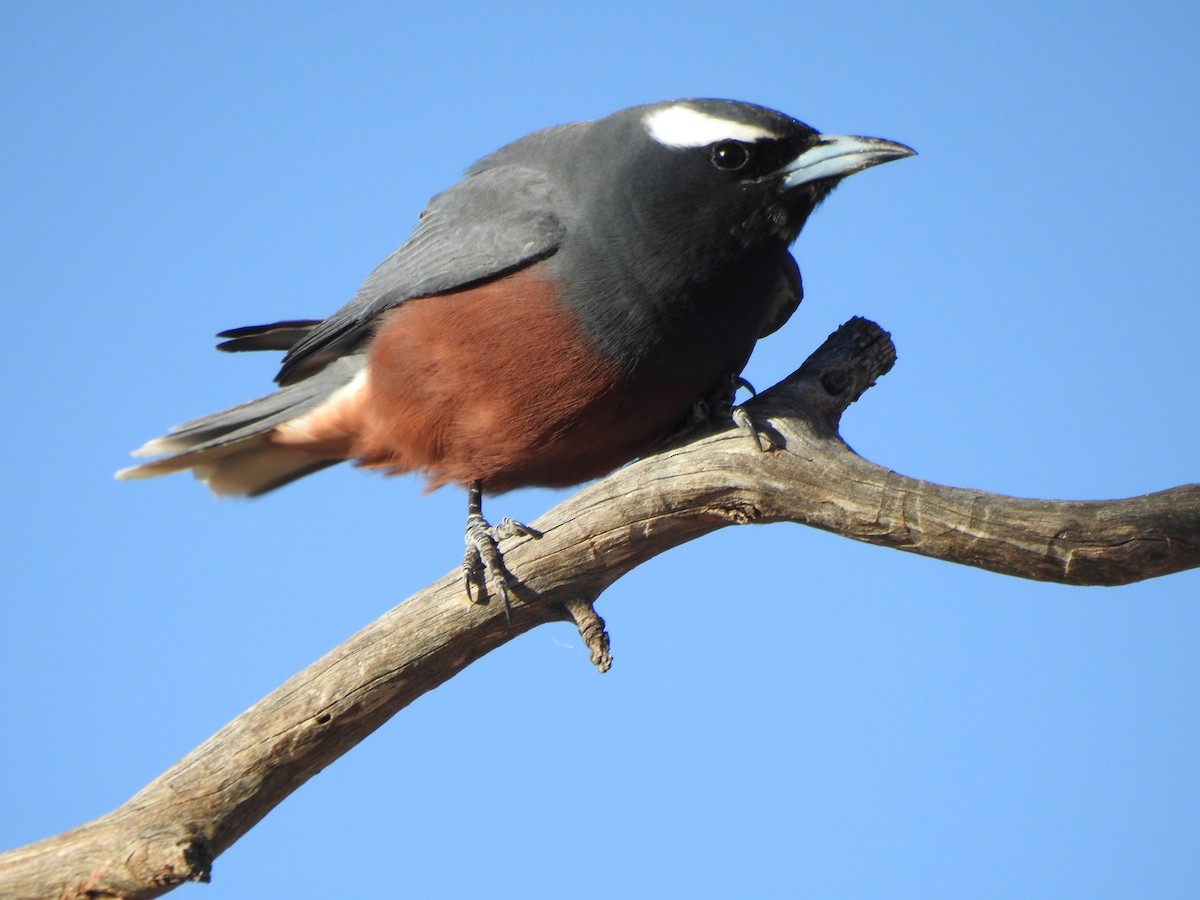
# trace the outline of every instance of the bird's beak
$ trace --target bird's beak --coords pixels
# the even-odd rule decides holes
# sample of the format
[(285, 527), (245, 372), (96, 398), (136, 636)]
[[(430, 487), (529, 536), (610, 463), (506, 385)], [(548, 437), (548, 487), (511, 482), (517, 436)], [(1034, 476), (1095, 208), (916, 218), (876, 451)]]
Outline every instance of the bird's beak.
[(784, 176), (783, 187), (788, 189), (823, 179), (844, 177), (867, 168), (893, 160), (916, 155), (916, 151), (906, 145), (878, 138), (835, 135), (820, 135), (818, 144), (803, 152), (780, 170)]

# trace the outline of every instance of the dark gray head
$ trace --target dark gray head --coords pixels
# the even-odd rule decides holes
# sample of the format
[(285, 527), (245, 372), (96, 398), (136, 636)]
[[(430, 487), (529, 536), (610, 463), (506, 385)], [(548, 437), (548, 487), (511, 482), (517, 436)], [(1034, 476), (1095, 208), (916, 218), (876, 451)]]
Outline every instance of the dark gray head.
[(626, 109), (599, 120), (548, 129), (511, 144), (476, 165), (472, 173), (503, 164), (527, 165), (549, 172), (563, 185), (561, 212), (571, 231), (590, 235), (619, 254), (637, 247), (691, 266), (696, 259), (737, 252), (762, 241), (787, 245), (795, 239), (810, 213), (843, 177), (877, 164), (911, 155), (915, 152), (901, 144), (874, 138), (822, 135), (808, 125), (769, 108), (730, 100), (699, 99), (661, 102)]

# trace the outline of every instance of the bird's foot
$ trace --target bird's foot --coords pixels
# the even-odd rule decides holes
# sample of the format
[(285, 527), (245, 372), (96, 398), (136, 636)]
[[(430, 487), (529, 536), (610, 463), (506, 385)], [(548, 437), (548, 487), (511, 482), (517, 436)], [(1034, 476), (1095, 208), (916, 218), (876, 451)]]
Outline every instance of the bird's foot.
[(746, 389), (753, 398), (757, 393), (752, 384), (740, 376), (729, 376), (723, 385), (707, 397), (702, 397), (694, 403), (688, 426), (693, 427), (707, 426), (717, 422), (726, 421), (736, 410), (734, 403), (738, 389)]
[(468, 600), (473, 603), (486, 603), (489, 595), (489, 581), (495, 585), (504, 604), (506, 619), (511, 620), (511, 594), (518, 582), (505, 566), (498, 542), (510, 537), (520, 536), (541, 537), (541, 532), (507, 517), (495, 526), (489, 524), (481, 512), (481, 491), (478, 482), (472, 482), (468, 489), (469, 508), (465, 536), (467, 548), (463, 559), (462, 570)]
[(668, 433), (654, 445), (650, 453), (656, 453), (681, 443), (689, 441), (698, 435), (723, 426), (733, 417), (737, 422), (737, 408), (734, 403), (737, 390), (744, 388), (749, 391), (752, 397), (757, 393), (749, 382), (739, 376), (728, 376), (717, 389), (695, 401), (687, 418), (676, 428)]
[(736, 392), (740, 389), (748, 390), (752, 399), (758, 394), (752, 384), (740, 376), (731, 376), (724, 387), (709, 397), (697, 401), (693, 410), (693, 422), (697, 424), (707, 424), (731, 420), (743, 431), (747, 433), (753, 438), (758, 449), (764, 453), (777, 447), (768, 431), (759, 428), (744, 405), (734, 406)]

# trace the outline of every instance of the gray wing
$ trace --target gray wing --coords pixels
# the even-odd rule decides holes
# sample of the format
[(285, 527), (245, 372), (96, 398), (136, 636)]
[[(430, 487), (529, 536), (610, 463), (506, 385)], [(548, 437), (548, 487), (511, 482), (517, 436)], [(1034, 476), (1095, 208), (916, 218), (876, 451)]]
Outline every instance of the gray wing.
[(285, 386), (309, 376), (366, 340), (377, 317), (407, 300), (450, 291), (506, 274), (554, 254), (566, 231), (556, 212), (554, 192), (545, 175), (521, 166), (500, 166), (480, 171), (431, 199), (413, 235), (371, 273), (351, 301), (298, 340), (286, 354), (276, 381)]

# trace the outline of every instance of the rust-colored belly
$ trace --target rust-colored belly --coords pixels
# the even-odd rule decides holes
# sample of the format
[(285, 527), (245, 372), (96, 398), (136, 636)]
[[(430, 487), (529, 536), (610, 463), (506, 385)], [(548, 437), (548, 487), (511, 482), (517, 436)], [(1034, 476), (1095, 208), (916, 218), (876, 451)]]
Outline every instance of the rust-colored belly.
[(423, 471), (431, 487), (480, 479), (490, 494), (528, 485), (567, 486), (601, 475), (642, 454), (685, 417), (696, 399), (714, 386), (694, 379), (686, 383), (648, 383), (625, 370), (620, 363), (597, 352), (556, 300), (555, 286), (524, 271), (466, 291), (409, 301), (387, 315), (372, 341), (349, 454), (364, 466), (396, 472)]

